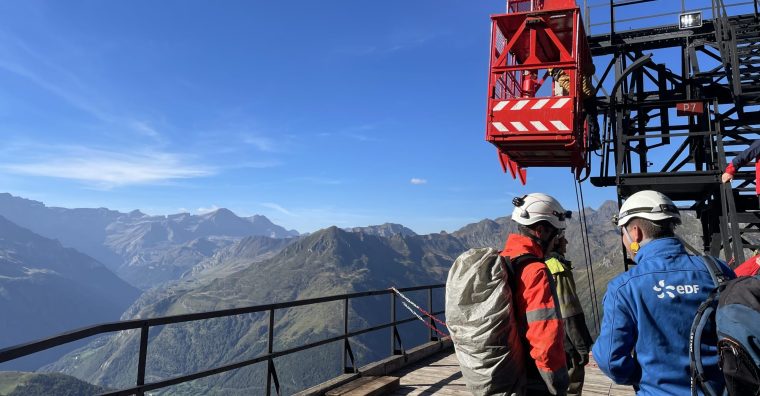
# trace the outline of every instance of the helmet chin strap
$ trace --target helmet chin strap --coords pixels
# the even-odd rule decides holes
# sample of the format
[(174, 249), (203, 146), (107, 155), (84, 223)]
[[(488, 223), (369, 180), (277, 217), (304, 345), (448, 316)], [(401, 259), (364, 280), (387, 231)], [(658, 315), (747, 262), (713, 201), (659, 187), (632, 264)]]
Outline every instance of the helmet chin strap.
[(555, 228), (554, 228), (549, 237), (544, 240), (535, 235), (528, 235), (528, 237), (538, 243), (541, 248), (543, 253), (545, 254), (549, 253), (547, 252), (550, 242), (556, 237), (559, 232), (559, 230)]

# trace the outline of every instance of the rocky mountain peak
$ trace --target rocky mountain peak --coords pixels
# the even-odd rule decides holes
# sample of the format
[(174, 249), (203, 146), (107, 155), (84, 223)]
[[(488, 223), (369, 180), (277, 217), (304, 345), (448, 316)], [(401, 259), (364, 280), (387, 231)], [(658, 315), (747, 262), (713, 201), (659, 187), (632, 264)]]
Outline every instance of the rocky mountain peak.
[(137, 209), (130, 211), (128, 214), (128, 216), (134, 218), (138, 218), (147, 217), (148, 215), (142, 212), (138, 209)]
[(400, 224), (394, 223), (386, 223), (379, 225), (374, 225), (363, 227), (356, 227), (345, 229), (348, 231), (353, 232), (357, 232), (384, 237), (390, 237), (395, 235), (410, 236), (418, 235), (414, 231)]
[(295, 230), (288, 230), (271, 222), (266, 216), (260, 215), (254, 215), (244, 219), (248, 221), (253, 224), (255, 228), (264, 231), (268, 231), (261, 234), (264, 235), (275, 238), (291, 237), (300, 236), (299, 232)]
[(602, 204), (596, 211), (600, 216), (611, 218), (613, 216), (618, 214), (619, 210), (618, 206), (616, 202), (611, 200), (604, 201)]
[(236, 215), (230, 210), (226, 208), (219, 208), (219, 209), (200, 215), (201, 218), (214, 221), (224, 221), (222, 220), (234, 221), (240, 218)]

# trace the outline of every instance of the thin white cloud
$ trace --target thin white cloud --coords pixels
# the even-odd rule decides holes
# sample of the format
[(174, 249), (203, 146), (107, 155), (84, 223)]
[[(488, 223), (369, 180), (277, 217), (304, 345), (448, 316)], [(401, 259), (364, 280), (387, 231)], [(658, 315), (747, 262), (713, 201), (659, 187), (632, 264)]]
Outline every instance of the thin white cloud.
[(291, 180), (297, 182), (305, 182), (317, 185), (339, 185), (343, 184), (343, 181), (338, 179), (333, 179), (321, 177), (299, 177)]
[(143, 135), (149, 137), (156, 139), (160, 139), (161, 137), (157, 130), (147, 123), (148, 122), (134, 120), (132, 123), (134, 130)]
[(24, 175), (76, 180), (101, 188), (109, 188), (140, 184), (154, 184), (177, 179), (185, 179), (202, 177), (214, 174), (214, 170), (206, 166), (188, 163), (181, 155), (167, 152), (150, 151), (131, 153), (92, 149), (79, 146), (54, 147), (39, 146), (26, 148), (26, 155), (14, 156), (23, 160), (0, 162), (0, 169), (9, 173)]
[(211, 206), (207, 208), (201, 207), (197, 208), (196, 211), (199, 214), (204, 214), (213, 212), (219, 210), (217, 209), (221, 209), (216, 205), (214, 205), (212, 204)]
[(273, 203), (265, 202), (260, 204), (261, 206), (272, 209), (284, 214), (292, 217), (296, 216), (294, 213), (286, 209), (280, 205), (275, 203)]
[(113, 121), (113, 117), (100, 109), (88, 100), (72, 90), (64, 88), (58, 84), (49, 81), (30, 69), (18, 63), (5, 60), (0, 60), (0, 69), (26, 79), (41, 88), (57, 96), (65, 101), (70, 105), (83, 111), (98, 119), (109, 122)]
[(386, 55), (395, 53), (400, 51), (411, 50), (422, 46), (442, 35), (442, 33), (417, 32), (407, 31), (399, 31), (391, 34), (384, 40), (385, 44), (373, 45), (366, 45), (362, 44), (341, 46), (333, 49), (332, 52), (336, 54), (359, 56)]
[(379, 125), (373, 124), (363, 124), (346, 128), (345, 128), (336, 132), (324, 132), (316, 134), (319, 137), (343, 137), (362, 142), (379, 142), (381, 140), (377, 131)]
[(420, 46), (429, 40), (425, 39), (417, 39), (407, 42), (409, 43), (393, 44), (389, 44), (384, 46), (366, 45), (360, 45), (346, 46), (334, 49), (333, 53), (344, 55), (362, 56), (381, 55), (386, 55), (395, 53), (400, 51), (412, 49)]
[(361, 125), (355, 126), (347, 129), (343, 134), (345, 136), (358, 141), (365, 142), (377, 142), (381, 140), (376, 136), (380, 135), (377, 133), (378, 125), (376, 124), (363, 124)]
[(248, 134), (243, 136), (243, 142), (256, 148), (261, 151), (268, 152), (275, 152), (279, 151), (278, 147), (275, 140), (264, 136), (258, 135), (252, 135)]
[(358, 141), (363, 142), (377, 142), (381, 140), (376, 137), (370, 135), (357, 133), (348, 132), (344, 134), (345, 136)]
[(426, 179), (418, 178), (412, 178), (410, 181), (411, 184), (416, 185), (420, 185), (428, 183)]
[[(22, 40), (5, 31), (0, 30), (0, 50), (0, 70), (13, 74), (26, 80), (40, 88), (61, 99), (66, 103), (100, 121), (119, 126), (162, 143), (163, 138), (155, 128), (122, 111), (113, 111), (114, 107), (109, 110), (107, 105), (108, 101), (90, 84), (80, 78), (81, 72), (77, 74), (62, 66), (61, 62), (51, 59), (42, 52), (34, 50)], [(68, 53), (75, 52), (61, 45), (62, 41), (58, 41), (59, 49)]]
[(247, 168), (252, 169), (261, 169), (277, 167), (282, 165), (282, 161), (272, 160), (264, 160), (260, 161), (249, 161), (237, 163), (232, 164), (226, 167), (230, 169), (243, 169)]

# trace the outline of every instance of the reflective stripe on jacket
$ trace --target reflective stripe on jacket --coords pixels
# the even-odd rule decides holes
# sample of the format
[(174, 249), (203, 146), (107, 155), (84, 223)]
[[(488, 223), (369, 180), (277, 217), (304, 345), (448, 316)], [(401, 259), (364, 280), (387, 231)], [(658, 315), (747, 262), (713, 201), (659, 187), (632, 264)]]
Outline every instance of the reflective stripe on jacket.
[(540, 374), (550, 391), (564, 393), (568, 384), (568, 378), (564, 347), (564, 329), (555, 300), (551, 276), (542, 260), (543, 253), (539, 245), (529, 237), (510, 233), (501, 255), (513, 259), (529, 254), (538, 258), (524, 261), (514, 269), (517, 276), (515, 299), (515, 316), (518, 326), (525, 330), (524, 337), (529, 354)]

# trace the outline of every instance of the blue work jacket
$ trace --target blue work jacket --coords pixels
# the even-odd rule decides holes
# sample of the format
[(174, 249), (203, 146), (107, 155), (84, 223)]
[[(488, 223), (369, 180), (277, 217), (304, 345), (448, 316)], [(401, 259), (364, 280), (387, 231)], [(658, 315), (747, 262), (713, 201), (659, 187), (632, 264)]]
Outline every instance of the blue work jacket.
[[(600, 334), (593, 347), (593, 355), (601, 370), (616, 383), (635, 386), (638, 395), (690, 395), (690, 374), (689, 339), (690, 329), (698, 307), (708, 296), (715, 286), (710, 274), (701, 257), (688, 255), (681, 241), (676, 238), (660, 238), (645, 243), (635, 256), (636, 266), (613, 279), (609, 284), (603, 301), (604, 313)], [(718, 368), (716, 340), (707, 336), (709, 328), (705, 332), (705, 339), (702, 346), (703, 362), (714, 389), (723, 390), (723, 378)], [(721, 261), (720, 266), (730, 278), (735, 277), (733, 272)]]

